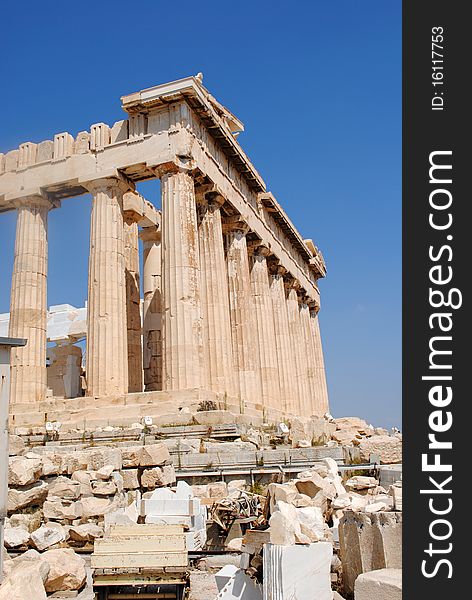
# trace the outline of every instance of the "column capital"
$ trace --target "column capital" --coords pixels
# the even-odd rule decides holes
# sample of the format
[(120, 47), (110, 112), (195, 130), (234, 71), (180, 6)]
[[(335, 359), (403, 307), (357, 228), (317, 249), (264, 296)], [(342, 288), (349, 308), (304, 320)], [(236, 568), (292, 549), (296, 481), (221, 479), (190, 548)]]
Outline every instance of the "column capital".
[(139, 238), (144, 242), (153, 242), (157, 243), (161, 241), (161, 229), (156, 226), (151, 226), (147, 227), (143, 227), (139, 233)]
[(242, 215), (233, 215), (222, 219), (222, 227), (223, 233), (235, 232), (239, 232), (243, 235), (246, 235), (250, 230), (249, 226)]
[(15, 208), (27, 207), (38, 208), (43, 208), (52, 209), (56, 208), (60, 206), (60, 201), (52, 201), (46, 194), (39, 193), (35, 194), (31, 194), (15, 199), (12, 203)]
[(265, 244), (260, 240), (252, 240), (247, 242), (248, 252), (249, 255), (264, 257), (266, 258), (272, 255), (272, 252), (269, 246)]
[(274, 277), (280, 277), (284, 279), (288, 272), (286, 268), (279, 264), (278, 259), (274, 257), (273, 261), (272, 258), (268, 261), (268, 266), (270, 275)]
[(85, 182), (80, 182), (83, 187), (93, 194), (104, 191), (116, 189), (123, 194), (130, 190), (134, 190), (134, 183), (122, 176), (116, 175), (118, 176), (110, 176)]
[(206, 207), (213, 211), (219, 209), (226, 201), (224, 197), (220, 192), (218, 188), (214, 183), (199, 185), (195, 187), (195, 195), (197, 204), (203, 207)]
[(175, 160), (170, 161), (163, 163), (153, 167), (152, 169), (158, 178), (168, 175), (173, 175), (179, 173), (185, 173), (191, 176), (195, 171), (195, 165), (192, 157), (188, 156), (176, 156)]
[(301, 289), (301, 285), (298, 279), (291, 277), (287, 277), (284, 281), (285, 288), (289, 291), (293, 289), (294, 290), (298, 293)]

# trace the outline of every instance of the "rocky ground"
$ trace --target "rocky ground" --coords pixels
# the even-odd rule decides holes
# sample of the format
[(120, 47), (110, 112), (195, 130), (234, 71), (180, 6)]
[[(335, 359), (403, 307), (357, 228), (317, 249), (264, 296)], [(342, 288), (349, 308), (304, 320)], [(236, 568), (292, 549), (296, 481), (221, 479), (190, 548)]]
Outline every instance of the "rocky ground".
[[(143, 494), (159, 487), (175, 484), (175, 470), (169, 451), (177, 440), (167, 439), (152, 443), (117, 444), (109, 447), (83, 443), (73, 447), (53, 446), (29, 447), (27, 436), (10, 436), (8, 515), (5, 525), (5, 548), (19, 555), (13, 559), (5, 553), (5, 580), (0, 589), (0, 600), (40, 600), (48, 595), (78, 591), (80, 600), (91, 600), (90, 571), (77, 549), (91, 550), (95, 539), (103, 536), (110, 515), (128, 506)], [(332, 580), (338, 586), (342, 569), (339, 562), (351, 558), (341, 557), (338, 538), (344, 519), (353, 512), (369, 515), (401, 511), (401, 485), (394, 485), (387, 489), (381, 488), (375, 478), (354, 473), (346, 480), (341, 480), (335, 460), (325, 459), (286, 483), (270, 483), (263, 492), (267, 500), (265, 518), (269, 527), (269, 541), (285, 545), (330, 541), (335, 549)], [(328, 416), (324, 418), (293, 419), (287, 428), (247, 427), (239, 440), (228, 442), (193, 438), (179, 439), (178, 443), (186, 446), (188, 452), (201, 453), (244, 451), (250, 448), (271, 448), (287, 444), (294, 448), (318, 446), (341, 446), (350, 448), (358, 463), (373, 459), (382, 464), (401, 463), (401, 434), (373, 427), (361, 419), (353, 417), (334, 419)], [(210, 599), (216, 596), (214, 574), (215, 568), (202, 563), (192, 574), (191, 599)], [(245, 491), (245, 481), (239, 485), (213, 484), (195, 487), (195, 495), (220, 501), (226, 497), (233, 499)], [(228, 411), (208, 411), (209, 416), (200, 415), (200, 421), (228, 422)], [(241, 552), (244, 539), (232, 537), (230, 549)], [(145, 429), (135, 423), (135, 430)], [(250, 576), (258, 576), (253, 569)]]

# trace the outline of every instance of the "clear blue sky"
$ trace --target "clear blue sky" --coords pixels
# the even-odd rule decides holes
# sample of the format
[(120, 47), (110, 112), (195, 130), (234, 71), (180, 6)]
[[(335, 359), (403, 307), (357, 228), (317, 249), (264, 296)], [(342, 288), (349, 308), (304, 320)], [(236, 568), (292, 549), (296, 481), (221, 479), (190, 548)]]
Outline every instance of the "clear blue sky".
[[(401, 1), (301, 0), (297, 2), (259, 1), (166, 2), (145, 0), (138, 3), (115, 1), (45, 2), (8, 2), (2, 9), (2, 92), (0, 96), (0, 151), (5, 152), (26, 141), (39, 142), (65, 130), (75, 135), (97, 121), (112, 123), (124, 117), (119, 100), (121, 95), (203, 71), (204, 85), (245, 123), (246, 130), (238, 139), (303, 236), (312, 238), (324, 253), (329, 275), (320, 284), (323, 305), (320, 315), (332, 411), (335, 416), (360, 415), (376, 425), (400, 425), (401, 413)], [(50, 213), (48, 305), (66, 303), (81, 306), (86, 298), (90, 199), (86, 196), (64, 201), (62, 209)], [(0, 313), (9, 311), (9, 290), (14, 242), (15, 214), (0, 214)], [(157, 202), (155, 185), (145, 187), (150, 200)]]

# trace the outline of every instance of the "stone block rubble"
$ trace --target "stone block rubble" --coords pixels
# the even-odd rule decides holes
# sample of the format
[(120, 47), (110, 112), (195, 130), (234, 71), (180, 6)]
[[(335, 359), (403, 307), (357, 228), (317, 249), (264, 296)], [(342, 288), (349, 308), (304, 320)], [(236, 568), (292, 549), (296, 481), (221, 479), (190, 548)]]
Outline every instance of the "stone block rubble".
[(402, 437), (399, 431), (391, 434), (385, 429), (376, 427), (357, 417), (345, 417), (334, 419), (327, 413), (323, 418), (312, 416), (308, 418), (298, 417), (291, 419), (289, 439), (293, 447), (306, 447), (322, 445), (334, 446), (338, 445), (352, 447), (356, 449), (354, 456), (359, 463), (377, 462), (383, 464), (402, 463)]
[(82, 589), (86, 581), (85, 560), (76, 554), (72, 549), (62, 548), (56, 548), (40, 553), (32, 549), (11, 560), (7, 560), (4, 565), (5, 580), (0, 587), (0, 600), (25, 600), (30, 599), (39, 600), (46, 599), (47, 593), (62, 592), (70, 592)]
[[(379, 486), (377, 479), (371, 476), (355, 475), (343, 481), (338, 472), (338, 464), (332, 459), (327, 458), (285, 483), (269, 483), (265, 500), (261, 504), (261, 513), (253, 522), (255, 528), (246, 530), (241, 539), (232, 539), (227, 547), (241, 553), (240, 571), (261, 585), (263, 598), (307, 598), (314, 588), (321, 597), (331, 598), (331, 584), (339, 587), (349, 594), (354, 593), (354, 582), (361, 573), (387, 567), (401, 568), (401, 514), (397, 497), (402, 483), (398, 482), (387, 491)], [(234, 572), (230, 581), (234, 583), (237, 577), (246, 582), (242, 574)], [(231, 585), (220, 598), (232, 598)], [(310, 558), (304, 560), (303, 553)], [(216, 504), (226, 502), (220, 499)], [(313, 568), (318, 563), (319, 569)]]
[(182, 525), (185, 531), (186, 547), (188, 551), (202, 550), (207, 540), (207, 507), (202, 505), (199, 498), (195, 497), (191, 486), (183, 481), (179, 481), (174, 492), (168, 488), (157, 489), (153, 492), (144, 494), (140, 513), (144, 516), (145, 523), (150, 523), (166, 525)]
[[(216, 525), (226, 537), (226, 550), (240, 553), (240, 566), (218, 593), (233, 593), (231, 589), (247, 589), (248, 598), (265, 598), (264, 580), (270, 585), (266, 571), (271, 568), (268, 553), (280, 548), (277, 568), (284, 572), (285, 558), (312, 547), (322, 552), (321, 548), (329, 547), (331, 552), (323, 581), (350, 594), (354, 593), (356, 579), (363, 573), (375, 570), (401, 568), (401, 525), (402, 491), (401, 480), (385, 488), (379, 485), (377, 476), (358, 474), (352, 464), (351, 476), (341, 478), (336, 460), (325, 457), (284, 483), (278, 475), (264, 490), (250, 491), (246, 480), (222, 481), (191, 486), (183, 481), (177, 482), (171, 453), (176, 445), (197, 456), (231, 456), (231, 452), (247, 452), (247, 448), (260, 448), (263, 456), (280, 451), (263, 449), (273, 442), (272, 433), (251, 429), (245, 437), (232, 442), (188, 438), (133, 445), (121, 442), (112, 446), (60, 446), (28, 447), (20, 436), (11, 436), (9, 468), (8, 516), (5, 529), (5, 545), (8, 550), (23, 552), (22, 557), (38, 560), (48, 555), (52, 561), (58, 551), (56, 564), (73, 563), (74, 549), (91, 549), (111, 526), (141, 523), (161, 525), (183, 525), (187, 551), (202, 550), (205, 546), (210, 525)], [(385, 438), (385, 433), (372, 431), (361, 419), (324, 419), (333, 433), (355, 427), (359, 442)], [(55, 585), (70, 590), (82, 581), (78, 576), (69, 580), (57, 575)], [(15, 559), (7, 562), (7, 576), (20, 562)], [(287, 577), (287, 593), (295, 593), (293, 578)], [(400, 435), (388, 436), (401, 445)], [(297, 581), (314, 575), (297, 575)], [(348, 448), (356, 450), (360, 447), (354, 442)], [(295, 423), (289, 433), (296, 431), (299, 424)], [(332, 438), (329, 443), (340, 444)]]

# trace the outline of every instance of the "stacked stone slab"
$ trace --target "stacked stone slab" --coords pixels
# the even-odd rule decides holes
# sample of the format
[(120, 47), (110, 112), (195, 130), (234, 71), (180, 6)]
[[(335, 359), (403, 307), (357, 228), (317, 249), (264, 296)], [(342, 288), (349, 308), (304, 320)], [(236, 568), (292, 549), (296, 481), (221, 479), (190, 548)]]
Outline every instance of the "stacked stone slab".
[(142, 511), (146, 523), (166, 525), (183, 525), (185, 529), (186, 549), (190, 551), (202, 550), (207, 538), (206, 526), (207, 522), (207, 512), (206, 507), (202, 506), (199, 498), (195, 498), (191, 487), (183, 481), (178, 482), (175, 493), (166, 488), (155, 490), (148, 498), (144, 497)]
[[(0, 210), (18, 210), (16, 249), (12, 283), (10, 336), (27, 338), (29, 344), (12, 352), (12, 404), (35, 406), (46, 399), (46, 340), (47, 214), (63, 198), (92, 193), (85, 377), (88, 398), (103, 399), (143, 392), (166, 392), (174, 397), (183, 392), (200, 394), (208, 404), (214, 397), (234, 410), (275, 421), (295, 415), (323, 415), (329, 408), (318, 318), (320, 299), (317, 281), (326, 274), (323, 256), (310, 240), (302, 239), (241, 148), (234, 133), (241, 130), (243, 124), (208, 93), (199, 78), (191, 77), (123, 97), (122, 104), (129, 117), (111, 127), (100, 121), (75, 137), (65, 131), (40, 144), (25, 143), (0, 158)], [(135, 191), (137, 181), (160, 178), (161, 213)], [(140, 310), (139, 235), (143, 241), (144, 292), (143, 315)]]

